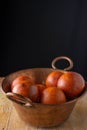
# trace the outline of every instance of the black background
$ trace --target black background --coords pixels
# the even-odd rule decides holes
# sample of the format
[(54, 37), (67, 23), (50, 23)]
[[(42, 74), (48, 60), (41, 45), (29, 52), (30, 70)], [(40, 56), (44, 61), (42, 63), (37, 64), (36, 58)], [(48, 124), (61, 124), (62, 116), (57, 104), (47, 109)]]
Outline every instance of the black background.
[(85, 0), (45, 0), (30, 0), (32, 1), (26, 0), (8, 0), (7, 2), (3, 1), (2, 7), (2, 11), (1, 37), (0, 58), (0, 75), (3, 76), (7, 75), (10, 73), (23, 69), (37, 67), (51, 67), (51, 62), (55, 57), (64, 55), (69, 57), (73, 60), (74, 64), (74, 66), (73, 70), (78, 72), (82, 74), (87, 81), (87, 1)]

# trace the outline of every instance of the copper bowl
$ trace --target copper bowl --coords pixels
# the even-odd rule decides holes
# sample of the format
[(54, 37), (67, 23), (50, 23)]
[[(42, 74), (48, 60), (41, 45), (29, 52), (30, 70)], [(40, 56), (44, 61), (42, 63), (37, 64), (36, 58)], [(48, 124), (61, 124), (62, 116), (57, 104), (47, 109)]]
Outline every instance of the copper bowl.
[(65, 57), (59, 57), (55, 59), (54, 59), (52, 63), (53, 70), (52, 68), (35, 68), (23, 70), (16, 72), (13, 73), (5, 77), (3, 81), (2, 82), (2, 90), (6, 96), (6, 97), (12, 101), (15, 108), (17, 112), (21, 119), (30, 125), (36, 127), (50, 127), (57, 126), (64, 122), (70, 115), (76, 103), (79, 99), (80, 98), (85, 94), (85, 89), (84, 91), (79, 97), (73, 100), (69, 101), (65, 103), (54, 105), (50, 105), (38, 103), (34, 103), (29, 100), (28, 98), (21, 96), (20, 95), (11, 93), (11, 89), (10, 87), (13, 80), (17, 77), (21, 75), (28, 75), (32, 76), (37, 83), (41, 83), (46, 81), (45, 80), (48, 74), (56, 69), (55, 64), (56, 61), (62, 59), (66, 59), (69, 61), (70, 65), (69, 67), (68, 67), (64, 70), (58, 70), (60, 71), (64, 71), (69, 70), (73, 66), (72, 62), (69, 58)]

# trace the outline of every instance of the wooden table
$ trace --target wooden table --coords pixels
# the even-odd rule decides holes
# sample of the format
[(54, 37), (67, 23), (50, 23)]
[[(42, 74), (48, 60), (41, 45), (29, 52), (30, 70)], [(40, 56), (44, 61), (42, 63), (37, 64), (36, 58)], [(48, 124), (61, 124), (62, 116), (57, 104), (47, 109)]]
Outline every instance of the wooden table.
[(87, 93), (77, 102), (75, 107), (68, 120), (66, 121), (61, 125), (57, 127), (51, 128), (35, 128), (30, 126), (26, 124), (21, 120), (17, 114), (17, 113), (11, 101), (9, 101), (1, 91), (1, 86), (0, 89), (0, 130), (87, 130)]

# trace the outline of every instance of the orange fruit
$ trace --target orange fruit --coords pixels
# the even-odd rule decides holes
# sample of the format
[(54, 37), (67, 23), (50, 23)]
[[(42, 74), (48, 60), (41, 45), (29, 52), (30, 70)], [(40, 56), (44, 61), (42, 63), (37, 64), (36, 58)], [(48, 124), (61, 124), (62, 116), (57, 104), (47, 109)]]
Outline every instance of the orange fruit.
[[(37, 94), (36, 92), (36, 98), (37, 96), (36, 101), (36, 102), (40, 103), (41, 98), (43, 90), (47, 87), (46, 86), (42, 84), (34, 84), (33, 87), (37, 87), (38, 89), (37, 93), (38, 92)], [(34, 91), (35, 91), (35, 90), (34, 89)], [(31, 94), (30, 93), (30, 95), (31, 95)]]
[(20, 84), (29, 84), (27, 85), (31, 84), (29, 85), (34, 84), (34, 82), (33, 78), (32, 78), (28, 76), (22, 75), (24, 76), (19, 76), (14, 79), (11, 85), (11, 89), (13, 89), (15, 85)]
[(57, 82), (60, 77), (63, 73), (59, 71), (55, 71), (51, 72), (47, 77), (46, 80), (46, 86), (49, 87), (57, 87)]
[(38, 86), (34, 85), (30, 85), (32, 86), (29, 86), (28, 94), (29, 96), (28, 97), (34, 102), (38, 102), (40, 97), (39, 92)]
[(27, 76), (20, 76), (16, 78), (15, 78), (12, 83), (11, 87), (11, 91), (14, 93), (16, 93), (29, 98), (34, 102), (38, 102), (37, 101), (39, 97), (39, 91), (38, 87), (34, 85), (34, 83), (33, 79)]
[(17, 84), (12, 88), (12, 92), (15, 93), (19, 94), (26, 97), (29, 97), (29, 85), (28, 85), (25, 83), (19, 83)]
[(34, 84), (38, 87), (40, 96), (41, 96), (43, 91), (46, 87), (44, 84)]
[(47, 88), (43, 90), (41, 99), (41, 103), (46, 104), (58, 104), (66, 102), (66, 97), (63, 91), (60, 90), (56, 87), (47, 87)]
[(85, 82), (83, 78), (79, 73), (73, 72), (67, 72), (63, 74), (59, 79), (57, 83), (57, 87), (63, 91), (64, 91), (65, 95), (66, 93), (67, 98), (72, 99), (78, 97), (84, 89), (85, 87)]

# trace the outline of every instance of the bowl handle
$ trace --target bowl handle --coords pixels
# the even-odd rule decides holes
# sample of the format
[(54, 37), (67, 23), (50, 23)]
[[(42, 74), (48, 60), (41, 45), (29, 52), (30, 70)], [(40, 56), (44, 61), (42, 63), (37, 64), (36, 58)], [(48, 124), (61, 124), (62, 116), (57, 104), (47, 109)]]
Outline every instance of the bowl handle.
[(69, 58), (65, 56), (59, 56), (61, 57), (57, 57), (52, 61), (51, 65), (53, 69), (59, 69), (55, 66), (56, 62), (58, 62), (60, 60), (65, 60), (69, 62), (69, 66), (67, 66), (69, 67), (62, 69), (66, 71), (72, 69), (73, 67), (73, 61)]
[(26, 107), (32, 107), (33, 106), (33, 102), (28, 98), (23, 96), (16, 93), (8, 92), (7, 94), (6, 92), (6, 97), (12, 101), (17, 103), (18, 104), (22, 105)]

